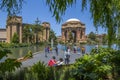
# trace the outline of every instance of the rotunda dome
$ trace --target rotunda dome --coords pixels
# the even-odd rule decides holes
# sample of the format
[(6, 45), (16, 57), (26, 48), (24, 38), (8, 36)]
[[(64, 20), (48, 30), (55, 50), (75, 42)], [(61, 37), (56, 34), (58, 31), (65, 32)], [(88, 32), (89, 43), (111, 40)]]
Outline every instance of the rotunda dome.
[(69, 22), (74, 21), (80, 22), (80, 20), (75, 18), (70, 18), (72, 19), (69, 19), (65, 22)]

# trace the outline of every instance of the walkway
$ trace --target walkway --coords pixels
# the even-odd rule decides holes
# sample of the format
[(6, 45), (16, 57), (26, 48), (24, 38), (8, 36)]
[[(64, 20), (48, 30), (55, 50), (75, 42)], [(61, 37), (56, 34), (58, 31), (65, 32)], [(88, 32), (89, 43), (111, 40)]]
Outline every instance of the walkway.
[[(63, 51), (59, 51), (58, 57), (55, 52), (54, 50), (52, 53), (48, 53), (47, 57), (45, 57), (45, 53), (43, 52), (36, 52), (33, 57), (33, 58), (27, 60), (22, 62), (22, 67), (27, 67), (31, 66), (40, 61), (45, 63), (47, 66), (48, 61), (53, 57), (51, 56), (55, 56), (57, 61), (58, 60), (60, 59), (58, 58), (63, 58), (64, 60), (64, 52)], [(79, 58), (81, 55), (80, 54), (72, 53), (70, 55), (70, 64), (75, 62), (75, 59)]]

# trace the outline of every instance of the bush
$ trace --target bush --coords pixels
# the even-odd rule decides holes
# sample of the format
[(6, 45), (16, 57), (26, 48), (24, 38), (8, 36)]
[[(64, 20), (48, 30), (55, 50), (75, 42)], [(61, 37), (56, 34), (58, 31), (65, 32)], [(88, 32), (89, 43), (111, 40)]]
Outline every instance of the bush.
[(85, 55), (82, 57), (76, 60), (76, 63), (74, 64), (74, 68), (72, 72), (72, 76), (75, 77), (76, 80), (81, 80), (79, 79), (86, 80), (105, 80), (103, 79), (111, 77), (110, 75), (112, 74), (112, 70), (113, 68), (111, 62), (112, 52), (113, 54), (114, 50), (105, 48), (99, 48), (98, 53), (94, 52), (96, 51), (94, 50), (93, 49), (90, 55)]
[(31, 50), (29, 50), (27, 54), (26, 54), (24, 58), (32, 58), (33, 56), (33, 55)]

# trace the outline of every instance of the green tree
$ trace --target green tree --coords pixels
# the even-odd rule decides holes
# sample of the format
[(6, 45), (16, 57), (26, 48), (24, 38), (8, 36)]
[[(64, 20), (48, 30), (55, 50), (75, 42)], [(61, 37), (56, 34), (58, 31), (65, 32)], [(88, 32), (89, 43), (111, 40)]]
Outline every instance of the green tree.
[(105, 34), (103, 34), (102, 40), (102, 44), (106, 44), (107, 42), (107, 35)]
[(28, 42), (26, 43), (33, 42), (33, 38), (34, 34), (33, 30), (32, 25), (25, 25), (23, 29), (23, 42)]
[(49, 36), (50, 34), (49, 39), (49, 41), (50, 43), (52, 38), (53, 40), (54, 41), (52, 42), (57, 43), (57, 38), (55, 33), (51, 28), (50, 32)]
[[(41, 24), (41, 23), (38, 18), (37, 18), (35, 22), (35, 24), (33, 24), (33, 30), (35, 35), (36, 41), (35, 40), (36, 43), (40, 42), (40, 38), (42, 38), (43, 41), (43, 32), (44, 28)], [(42, 35), (42, 37), (39, 37), (39, 35)]]
[(14, 34), (11, 41), (13, 43), (19, 43), (19, 37), (17, 33), (14, 33)]
[(19, 13), (22, 8), (22, 3), (23, 5), (24, 0), (1, 0), (0, 3), (0, 10), (7, 11), (8, 13), (8, 15), (14, 15), (18, 13)]
[(94, 32), (90, 32), (88, 36), (88, 38), (94, 41), (96, 40), (96, 34)]
[(4, 79), (6, 77), (6, 73), (11, 72), (15, 70), (17, 69), (15, 68), (19, 68), (21, 64), (21, 63), (16, 61), (16, 59), (11, 59), (7, 57), (9, 53), (10, 55), (11, 53), (11, 51), (7, 49), (3, 49), (3, 48), (0, 44), (0, 62), (1, 60), (0, 65), (0, 77), (4, 78), (3, 79), (3, 80), (6, 80)]

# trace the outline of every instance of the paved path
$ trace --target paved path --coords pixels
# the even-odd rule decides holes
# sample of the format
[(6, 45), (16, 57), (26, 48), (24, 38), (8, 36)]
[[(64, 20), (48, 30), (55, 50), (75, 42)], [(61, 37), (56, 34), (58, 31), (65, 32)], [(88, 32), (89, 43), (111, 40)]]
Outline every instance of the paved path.
[[(45, 63), (47, 66), (48, 61), (53, 57), (51, 56), (55, 56), (57, 61), (58, 60), (60, 59), (58, 58), (63, 58), (64, 60), (64, 52), (59, 50), (59, 52), (58, 57), (55, 52), (54, 50), (52, 53), (48, 53), (46, 58), (45, 55), (44, 51), (38, 52), (35, 53), (33, 57), (33, 58), (27, 60), (22, 62), (22, 67), (27, 67), (31, 66), (40, 61)], [(82, 54), (72, 53), (70, 55), (70, 64), (75, 62), (75, 59), (79, 58), (81, 55)]]

